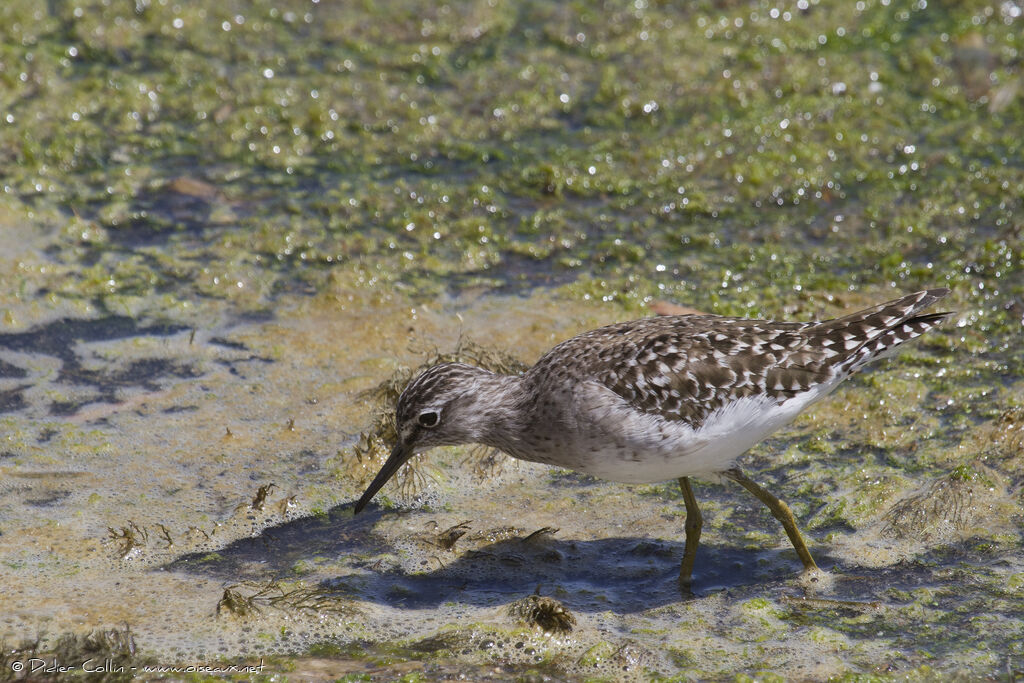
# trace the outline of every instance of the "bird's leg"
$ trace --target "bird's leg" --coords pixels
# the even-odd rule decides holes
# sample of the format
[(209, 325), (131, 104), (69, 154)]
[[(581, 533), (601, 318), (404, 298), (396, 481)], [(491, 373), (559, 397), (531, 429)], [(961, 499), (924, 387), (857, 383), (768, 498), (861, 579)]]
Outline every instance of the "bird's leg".
[(796, 525), (795, 519), (788, 505), (745, 476), (739, 468), (734, 468), (723, 473), (729, 478), (738, 483), (760, 500), (763, 504), (769, 508), (775, 518), (780, 521), (804, 566), (805, 570), (817, 569), (817, 566), (810, 554), (804, 541)]
[(702, 528), (703, 520), (689, 481), (689, 477), (680, 477), (678, 481), (683, 494), (686, 511), (686, 516), (684, 525), (685, 533), (685, 544), (683, 558), (681, 564), (679, 580), (680, 585), (683, 591), (690, 592), (691, 578)]

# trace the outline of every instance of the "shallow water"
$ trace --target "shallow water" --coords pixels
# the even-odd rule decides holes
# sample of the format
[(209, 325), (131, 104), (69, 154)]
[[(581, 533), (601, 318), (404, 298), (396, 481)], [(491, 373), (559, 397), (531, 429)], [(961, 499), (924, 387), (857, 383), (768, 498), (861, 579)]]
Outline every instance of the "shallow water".
[[(428, 8), (396, 1), (363, 8), (300, 3), (5, 4), (0, 10), (0, 189), (0, 525), (2, 678), (32, 655), (80, 668), (90, 657), (130, 666), (258, 665), (289, 678), (634, 678), (1017, 677), (1024, 668), (1022, 510), (1024, 423), (1021, 85), (1018, 11), (1012, 3), (947, 7), (797, 3), (789, 5), (704, 3), (684, 8), (626, 5), (467, 2)], [(744, 457), (746, 471), (790, 503), (824, 573), (808, 578), (769, 512), (731, 483), (696, 482), (705, 522), (692, 598), (676, 588), (683, 535), (682, 499), (674, 483), (631, 487), (466, 449), (440, 449), (422, 457), (357, 518), (350, 508), (381, 462), (359, 444), (380, 409), (365, 392), (468, 338), (529, 363), (558, 341), (603, 323), (649, 315), (651, 302), (671, 301), (708, 312), (793, 319), (826, 318), (930, 285), (954, 289), (941, 306), (958, 312), (949, 324), (855, 379)]]

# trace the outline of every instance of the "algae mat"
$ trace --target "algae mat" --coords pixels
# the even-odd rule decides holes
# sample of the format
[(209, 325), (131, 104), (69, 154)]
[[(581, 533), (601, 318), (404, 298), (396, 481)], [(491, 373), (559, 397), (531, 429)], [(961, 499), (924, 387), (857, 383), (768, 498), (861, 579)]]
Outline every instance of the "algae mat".
[[(1015, 677), (1024, 669), (1022, 520), (1024, 468), (1023, 94), (1019, 60), (1021, 8), (1014, 3), (647, 3), (313, 3), (14, 2), (0, 6), (0, 521), (2, 677), (218, 676), (312, 679), (638, 679)], [(945, 327), (849, 383), (745, 458), (746, 470), (790, 502), (827, 577), (806, 581), (773, 518), (736, 486), (697, 484), (706, 523), (691, 599), (675, 585), (682, 545), (682, 499), (673, 484), (625, 487), (472, 449), (437, 450), (419, 460), (355, 519), (350, 506), (380, 465), (382, 412), (412, 368), (449, 353), (514, 370), (579, 330), (647, 314), (667, 300), (713, 313), (794, 319), (829, 317), (921, 287), (952, 287), (944, 306), (958, 313)]]

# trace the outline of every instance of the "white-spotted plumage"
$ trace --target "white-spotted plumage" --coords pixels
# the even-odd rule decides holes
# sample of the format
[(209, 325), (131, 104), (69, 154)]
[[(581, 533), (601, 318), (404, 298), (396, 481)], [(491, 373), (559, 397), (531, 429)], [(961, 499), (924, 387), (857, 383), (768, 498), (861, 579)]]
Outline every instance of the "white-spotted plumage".
[[(948, 292), (945, 288), (920, 292), (839, 318), (820, 322), (773, 322), (704, 315), (665, 316), (614, 324), (584, 333), (556, 346), (521, 376), (504, 376), (455, 362), (432, 367), (409, 384), (398, 403), (397, 422), (402, 440), (419, 453), (433, 446), (477, 442), (498, 448), (517, 458), (557, 465), (616, 481), (636, 483), (723, 472), (734, 466), (737, 457), (832, 391), (847, 376), (944, 320), (950, 313), (918, 314)], [(438, 424), (428, 428), (417, 424), (417, 417), (427, 408), (438, 414)]]
[[(665, 316), (620, 323), (585, 332), (554, 347), (523, 375), (499, 375), (470, 365), (447, 363), (431, 367), (410, 383), (398, 401), (396, 416), (399, 441), (388, 461), (356, 506), (357, 513), (410, 456), (437, 446), (480, 442), (520, 459), (552, 464), (615, 481), (637, 483), (680, 479), (689, 512), (699, 516), (686, 477), (725, 473), (754, 493), (781, 519), (807, 568), (814, 567), (786, 506), (742, 475), (735, 465), (738, 457), (829, 393), (848, 376), (945, 320), (951, 313), (920, 313), (950, 291), (932, 288), (835, 319), (818, 322), (777, 322), (704, 315)], [(688, 583), (696, 541), (688, 526), (683, 575)]]

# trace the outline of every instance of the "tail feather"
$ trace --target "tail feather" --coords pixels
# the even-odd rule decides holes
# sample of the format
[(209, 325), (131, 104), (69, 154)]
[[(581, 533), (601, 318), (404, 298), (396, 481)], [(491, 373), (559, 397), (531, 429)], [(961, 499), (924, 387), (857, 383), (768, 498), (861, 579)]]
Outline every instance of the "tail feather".
[(859, 323), (873, 329), (884, 329), (889, 328), (912, 317), (917, 313), (941, 299), (950, 293), (949, 288), (937, 288), (921, 291), (838, 318), (820, 323), (818, 327), (823, 331), (831, 329), (847, 329), (855, 332)]
[(953, 315), (949, 312), (918, 314), (923, 310), (948, 294), (950, 290), (945, 288), (937, 288), (918, 292), (832, 320), (822, 322), (815, 326), (813, 333), (821, 339), (821, 344), (830, 348), (836, 356), (836, 367), (845, 374), (855, 372), (868, 363), (888, 355), (901, 345), (921, 335)]
[(875, 360), (887, 357), (893, 353), (903, 344), (923, 334), (954, 314), (950, 312), (916, 317), (906, 321), (871, 342), (864, 345), (859, 351), (858, 356), (851, 364), (851, 371), (855, 371), (864, 365)]
[[(905, 313), (888, 324), (874, 335), (870, 335), (866, 342), (854, 350), (846, 364), (849, 372), (856, 372), (865, 365), (876, 360), (889, 356), (905, 343), (918, 337), (953, 316), (953, 312), (930, 313), (918, 315), (919, 311), (934, 303), (950, 292), (943, 288), (918, 293), (892, 303), (891, 309), (899, 306), (900, 302), (905, 302)], [(916, 301), (912, 299), (921, 296)]]

